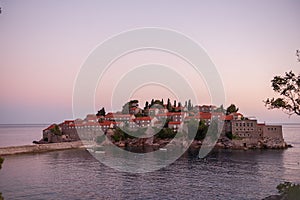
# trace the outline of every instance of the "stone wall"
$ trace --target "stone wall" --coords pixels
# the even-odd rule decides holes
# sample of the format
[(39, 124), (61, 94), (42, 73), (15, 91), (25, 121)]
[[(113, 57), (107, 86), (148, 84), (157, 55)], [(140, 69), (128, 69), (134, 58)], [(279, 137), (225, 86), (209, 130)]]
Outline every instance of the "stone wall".
[(282, 130), (282, 126), (278, 125), (266, 125), (262, 127), (263, 131), (263, 142), (266, 148), (286, 148), (287, 146), (288, 145), (284, 142)]
[(0, 150), (0, 156), (17, 154), (24, 153), (33, 153), (51, 151), (58, 150), (71, 149), (78, 148), (82, 148), (84, 147), (81, 141), (77, 141), (75, 142), (56, 143), (46, 144), (27, 145), (21, 146), (5, 147), (1, 147)]

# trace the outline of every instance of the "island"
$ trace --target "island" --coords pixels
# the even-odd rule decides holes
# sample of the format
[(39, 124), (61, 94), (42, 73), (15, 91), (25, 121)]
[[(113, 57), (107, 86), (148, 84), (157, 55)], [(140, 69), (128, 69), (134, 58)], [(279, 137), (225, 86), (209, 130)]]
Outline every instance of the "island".
[[(216, 121), (222, 121), (221, 133), (214, 144), (216, 148), (243, 149), (283, 149), (289, 147), (284, 140), (281, 125), (271, 125), (264, 123), (260, 123), (253, 117), (247, 117), (240, 113), (233, 103), (225, 110), (222, 105), (218, 107), (213, 105), (192, 105), (191, 100), (186, 101), (184, 106), (179, 102), (171, 103), (170, 98), (165, 105), (164, 100), (156, 100), (152, 99), (150, 103), (147, 101), (143, 109), (139, 107), (139, 100), (132, 100), (124, 104), (121, 111), (105, 113), (105, 108), (100, 109), (96, 114), (88, 114), (84, 119), (66, 120), (58, 124), (53, 124), (43, 130), (43, 135), (41, 140), (35, 143), (44, 144), (83, 141), (89, 141), (89, 144), (102, 145), (113, 144), (122, 147), (141, 147), (145, 146), (162, 147), (171, 142), (175, 145), (184, 145), (184, 138), (192, 140), (191, 147), (200, 148), (210, 127), (214, 127), (216, 130), (220, 130)], [(191, 136), (191, 131), (195, 134)]]

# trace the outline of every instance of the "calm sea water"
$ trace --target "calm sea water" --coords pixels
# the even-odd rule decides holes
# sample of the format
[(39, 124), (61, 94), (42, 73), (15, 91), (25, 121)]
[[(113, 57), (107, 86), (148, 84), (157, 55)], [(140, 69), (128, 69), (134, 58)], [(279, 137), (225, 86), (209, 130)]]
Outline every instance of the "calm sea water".
[[(225, 150), (212, 152), (205, 160), (198, 159), (196, 153), (188, 152), (172, 164), (160, 170), (144, 174), (135, 174), (118, 172), (98, 162), (86, 150), (69, 150), (35, 154), (7, 156), (0, 172), (0, 190), (5, 199), (261, 199), (272, 194), (276, 194), (276, 185), (284, 181), (290, 181), (300, 183), (300, 125), (295, 126), (284, 126), (284, 136), (286, 141), (295, 146), (286, 150), (263, 150), (235, 151)], [(34, 134), (30, 140), (38, 140), (40, 135), (36, 138)], [(18, 136), (23, 135), (11, 127)], [(0, 132), (1, 145), (4, 137)]]
[(29, 145), (35, 140), (37, 141), (41, 139), (42, 137), (42, 130), (49, 126), (47, 125), (43, 125), (39, 124), (35, 125), (23, 125), (19, 124), (21, 125), (0, 125), (0, 147), (12, 146)]

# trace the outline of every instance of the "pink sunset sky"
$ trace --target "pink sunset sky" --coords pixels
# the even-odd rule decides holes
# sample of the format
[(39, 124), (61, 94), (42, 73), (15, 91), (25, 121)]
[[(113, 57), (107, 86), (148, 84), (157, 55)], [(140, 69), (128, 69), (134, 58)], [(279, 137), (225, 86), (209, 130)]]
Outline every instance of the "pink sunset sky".
[[(260, 122), (281, 123), (300, 123), (300, 117), (287, 115), (277, 110), (267, 110), (264, 105), (263, 100), (276, 94), (272, 91), (270, 80), (276, 75), (281, 75), (290, 70), (300, 74), (300, 63), (297, 63), (295, 53), (300, 47), (300, 28), (299, 24), (300, 14), (300, 1), (295, 0), (211, 1), (106, 1), (74, 1), (30, 0), (26, 1), (6, 0), (0, 2), (1, 11), (0, 18), (0, 86), (1, 95), (0, 114), (0, 124), (21, 123), (51, 123), (73, 118), (72, 107), (72, 97), (74, 84), (82, 65), (92, 51), (101, 43), (112, 36), (127, 30), (144, 27), (158, 27), (175, 30), (191, 38), (203, 47), (215, 65), (222, 80), (226, 98), (224, 108), (233, 103), (240, 108), (240, 112), (247, 116), (256, 116)], [(117, 108), (121, 109), (122, 105), (112, 105), (107, 96), (113, 88), (111, 83), (119, 79), (133, 66), (151, 62), (162, 63), (175, 70), (180, 67), (184, 68), (186, 64), (175, 57), (163, 53), (151, 52), (138, 52), (133, 55), (129, 55), (116, 61), (107, 72), (107, 76), (100, 80), (95, 96), (95, 106), (100, 109), (103, 105), (109, 111)], [(166, 88), (155, 85), (145, 85), (128, 92), (128, 98), (139, 98), (143, 107), (145, 101), (152, 97), (166, 100), (169, 96), (173, 101), (176, 96)], [(197, 81), (189, 70), (182, 70), (182, 75), (191, 81), (200, 103), (210, 104), (209, 92), (205, 86), (204, 79)]]

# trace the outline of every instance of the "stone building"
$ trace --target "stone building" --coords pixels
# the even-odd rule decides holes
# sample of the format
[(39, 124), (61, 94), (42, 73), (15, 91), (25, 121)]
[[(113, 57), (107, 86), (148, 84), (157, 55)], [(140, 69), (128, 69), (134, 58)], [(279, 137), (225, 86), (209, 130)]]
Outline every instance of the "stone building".
[(75, 127), (74, 120), (67, 120), (57, 125), (55, 124), (50, 125), (50, 126), (43, 130), (43, 137), (40, 141), (40, 143), (52, 143), (63, 142), (76, 141), (80, 139), (78, 135), (77, 131)]
[(239, 120), (232, 120), (231, 122), (233, 139), (234, 143), (238, 146), (247, 147), (260, 147), (264, 146), (268, 148), (284, 148), (286, 147), (286, 143), (284, 142), (282, 130), (282, 126), (280, 125), (273, 125), (259, 124), (258, 125), (257, 120), (251, 119), (243, 119)]

